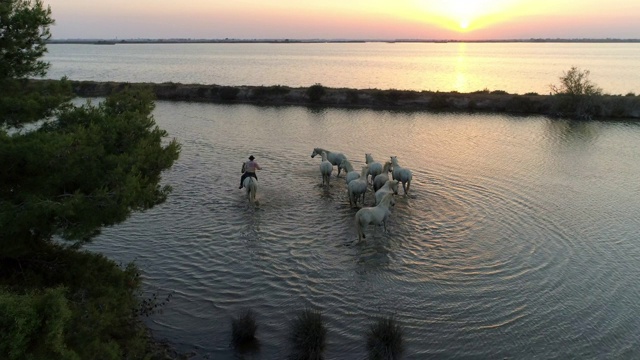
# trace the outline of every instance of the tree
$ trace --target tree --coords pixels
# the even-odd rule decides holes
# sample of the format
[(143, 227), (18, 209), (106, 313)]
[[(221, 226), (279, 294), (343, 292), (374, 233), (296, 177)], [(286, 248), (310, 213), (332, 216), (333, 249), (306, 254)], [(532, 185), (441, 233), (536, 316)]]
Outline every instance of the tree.
[(561, 82), (559, 86), (554, 85), (550, 85), (551, 89), (554, 94), (560, 94), (574, 96), (589, 96), (600, 95), (602, 94), (602, 90), (589, 80), (590, 70), (585, 70), (583, 71), (573, 65), (570, 70), (563, 72), (563, 76), (559, 78), (560, 82)]
[[(171, 190), (170, 186), (160, 186), (161, 173), (172, 166), (179, 154), (180, 146), (176, 141), (163, 141), (168, 134), (157, 127), (151, 114), (154, 104), (151, 91), (126, 89), (112, 95), (97, 105), (72, 106), (68, 101), (71, 96), (68, 81), (31, 81), (23, 77), (43, 74), (48, 65), (39, 59), (45, 50), (43, 41), (49, 37), (50, 9), (44, 8), (41, 1), (11, 1), (0, 2), (0, 55), (0, 161), (0, 258), (25, 256), (36, 251), (57, 236), (79, 245), (98, 235), (102, 227), (122, 222), (134, 211), (145, 210), (164, 201)], [(19, 128), (31, 123), (28, 131)]]
[(602, 89), (597, 86), (589, 80), (590, 70), (581, 70), (574, 66), (568, 71), (564, 72), (560, 79), (560, 85), (550, 85), (552, 93), (558, 97), (556, 105), (556, 110), (562, 115), (578, 119), (590, 119), (601, 114), (601, 101)]
[(0, 2), (0, 126), (20, 127), (26, 124), (52, 115), (54, 109), (63, 102), (69, 100), (71, 96), (71, 88), (67, 82), (29, 83), (26, 77), (35, 76), (44, 76), (50, 64), (40, 59), (46, 51), (46, 42), (50, 37), (49, 26), (54, 23), (49, 6), (45, 8), (42, 1), (8, 0)]
[(46, 51), (46, 42), (51, 36), (49, 28), (54, 22), (51, 16), (50, 6), (45, 8), (41, 0), (33, 2), (29, 0), (3, 0), (0, 4), (0, 80), (11, 78), (23, 78), (27, 76), (43, 76), (50, 65), (40, 59)]

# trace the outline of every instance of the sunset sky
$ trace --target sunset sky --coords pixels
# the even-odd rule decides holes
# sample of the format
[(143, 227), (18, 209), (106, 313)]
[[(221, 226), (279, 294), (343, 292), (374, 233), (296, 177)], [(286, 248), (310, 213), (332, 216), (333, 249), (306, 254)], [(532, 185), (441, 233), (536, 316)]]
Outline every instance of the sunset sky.
[(94, 0), (44, 0), (45, 4), (50, 5), (56, 24), (52, 27), (53, 39), (130, 39), (134, 38), (255, 39), (448, 39), (464, 40), (487, 39), (570, 38), (640, 38), (640, 1), (636, 0), (372, 0), (334, 0), (312, 1), (290, 0)]

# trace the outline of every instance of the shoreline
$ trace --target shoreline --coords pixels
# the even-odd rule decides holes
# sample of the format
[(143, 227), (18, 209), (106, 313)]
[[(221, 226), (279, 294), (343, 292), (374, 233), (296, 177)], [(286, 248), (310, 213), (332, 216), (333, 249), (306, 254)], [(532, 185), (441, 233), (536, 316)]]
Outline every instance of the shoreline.
[[(161, 83), (139, 83), (82, 81), (68, 80), (76, 97), (103, 97), (128, 87), (146, 87), (151, 89), (157, 100), (229, 104), (250, 104), (260, 106), (300, 106), (409, 111), (484, 113), (504, 113), (518, 115), (543, 115), (553, 117), (572, 117), (566, 108), (566, 103), (586, 100), (595, 106), (595, 113), (589, 118), (598, 119), (640, 119), (640, 96), (634, 94), (620, 95), (601, 95), (590, 98), (580, 97), (570, 97), (566, 95), (512, 94), (500, 90), (492, 91), (486, 90), (469, 93), (427, 91), (335, 88), (326, 87), (318, 84), (309, 87), (267, 86), (225, 86), (213, 84), (185, 84), (169, 82)], [(38, 82), (59, 80), (31, 80)]]

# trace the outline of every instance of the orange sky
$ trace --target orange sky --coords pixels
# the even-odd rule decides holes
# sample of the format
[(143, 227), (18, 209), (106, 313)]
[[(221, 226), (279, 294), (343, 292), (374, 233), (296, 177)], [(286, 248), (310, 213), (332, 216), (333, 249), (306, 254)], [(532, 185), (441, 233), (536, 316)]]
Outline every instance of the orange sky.
[(55, 39), (82, 38), (148, 38), (267, 39), (446, 39), (468, 40), (481, 39), (580, 38), (640, 38), (640, 1), (628, 0), (599, 1), (589, 0), (341, 0), (306, 1), (294, 0), (188, 0), (184, 1), (166, 0), (44, 0), (51, 7), (56, 24), (51, 30)]

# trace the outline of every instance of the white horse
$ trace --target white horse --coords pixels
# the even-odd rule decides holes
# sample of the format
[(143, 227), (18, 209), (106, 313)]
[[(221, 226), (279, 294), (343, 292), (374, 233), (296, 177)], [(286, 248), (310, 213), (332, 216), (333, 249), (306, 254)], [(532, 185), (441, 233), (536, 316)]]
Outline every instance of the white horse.
[(358, 198), (362, 197), (362, 203), (364, 206), (364, 200), (366, 191), (368, 186), (367, 177), (368, 170), (368, 166), (363, 166), (361, 172), (360, 177), (351, 181), (347, 186), (350, 204), (351, 208), (357, 206)]
[(385, 185), (375, 192), (375, 197), (376, 205), (380, 203), (385, 194), (390, 193), (397, 195), (398, 193), (398, 189), (399, 181), (395, 180), (389, 180), (384, 184)]
[(398, 163), (397, 156), (391, 156), (392, 170), (392, 176), (394, 180), (399, 180), (402, 184), (405, 196), (409, 192), (410, 185), (412, 178), (412, 174), (410, 169), (401, 167)]
[(250, 203), (256, 203), (256, 195), (258, 188), (258, 180), (250, 176), (247, 176), (243, 181), (243, 185), (246, 190), (246, 194), (247, 198)]
[(310, 158), (314, 158), (316, 155), (320, 155), (322, 152), (326, 152), (328, 161), (330, 161), (332, 165), (334, 165), (338, 166), (338, 172), (337, 176), (339, 177), (341, 169), (340, 164), (342, 161), (346, 159), (345, 155), (341, 153), (333, 152), (320, 148), (314, 148)]
[(333, 166), (331, 162), (327, 160), (327, 153), (323, 150), (321, 154), (322, 160), (322, 161), (320, 165), (320, 170), (322, 177), (322, 183), (323, 187), (324, 185), (329, 186), (330, 180), (330, 176), (332, 172)]
[(357, 179), (360, 177), (360, 173), (354, 170), (353, 166), (352, 165), (349, 160), (345, 159), (344, 159), (339, 166), (347, 172), (345, 179), (346, 179), (346, 183), (348, 184), (353, 180)]
[(369, 171), (368, 173), (371, 177), (371, 182), (372, 184), (376, 176), (382, 173), (383, 169), (383, 165), (380, 163), (375, 161), (370, 153), (366, 153), (365, 156), (366, 163), (369, 167)]
[(395, 205), (395, 201), (392, 193), (386, 193), (379, 204), (373, 207), (368, 207), (358, 210), (355, 216), (355, 223), (358, 236), (358, 242), (365, 238), (364, 229), (367, 225), (384, 225), (384, 231), (387, 232), (386, 222), (391, 213), (389, 207)]
[(383, 167), (382, 173), (379, 175), (377, 175), (373, 181), (373, 188), (374, 192), (375, 192), (381, 188), (389, 179), (388, 174), (389, 173), (392, 166), (392, 164), (390, 161), (386, 161)]

